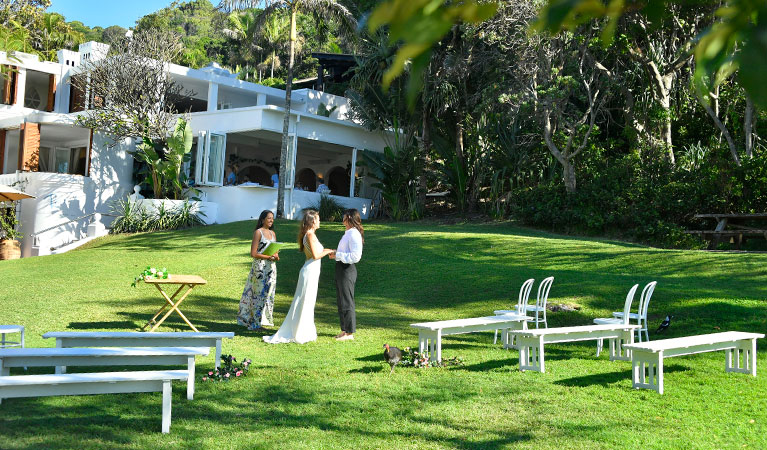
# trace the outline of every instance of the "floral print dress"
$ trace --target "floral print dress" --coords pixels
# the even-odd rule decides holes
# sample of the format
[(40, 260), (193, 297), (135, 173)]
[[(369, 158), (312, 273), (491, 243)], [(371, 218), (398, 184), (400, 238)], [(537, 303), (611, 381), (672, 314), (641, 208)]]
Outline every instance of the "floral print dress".
[[(239, 312), (237, 316), (237, 323), (254, 331), (262, 326), (273, 326), (273, 311), (276, 283), (276, 265), (274, 261), (254, 258), (239, 305)], [(266, 238), (262, 232), (260, 241), (257, 248), (258, 253), (262, 252), (266, 246), (275, 240)]]

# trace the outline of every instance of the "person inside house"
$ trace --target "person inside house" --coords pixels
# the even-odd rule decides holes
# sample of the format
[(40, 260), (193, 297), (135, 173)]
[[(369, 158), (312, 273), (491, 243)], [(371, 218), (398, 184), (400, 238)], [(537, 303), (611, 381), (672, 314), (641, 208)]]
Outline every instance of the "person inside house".
[(278, 187), (279, 183), (279, 175), (276, 173), (275, 173), (271, 176), (271, 180), (273, 184), (273, 187)]
[(317, 182), (318, 180), (318, 185), (316, 189), (316, 192), (322, 194), (329, 194), (330, 190), (327, 185), (324, 184), (324, 181), (322, 177), (318, 177)]
[(236, 166), (232, 165), (228, 165), (230, 166), (227, 166), (228, 173), (225, 180), (225, 185), (234, 185), (236, 182)]

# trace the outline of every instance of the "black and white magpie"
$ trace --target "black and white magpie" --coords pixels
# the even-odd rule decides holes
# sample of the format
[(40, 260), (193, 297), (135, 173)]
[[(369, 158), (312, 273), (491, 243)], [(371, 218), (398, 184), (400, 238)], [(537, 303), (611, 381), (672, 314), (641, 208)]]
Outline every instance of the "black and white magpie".
[(666, 317), (662, 322), (656, 331), (656, 333), (659, 333), (664, 331), (669, 327), (671, 319), (675, 316), (666, 316)]

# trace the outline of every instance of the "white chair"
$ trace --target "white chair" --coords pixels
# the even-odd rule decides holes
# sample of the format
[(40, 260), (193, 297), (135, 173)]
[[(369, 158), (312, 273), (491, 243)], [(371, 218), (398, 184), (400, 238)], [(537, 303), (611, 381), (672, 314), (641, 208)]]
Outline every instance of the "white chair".
[[(610, 318), (596, 318), (593, 322), (598, 325), (607, 325), (622, 324), (627, 325), (629, 322), (629, 316), (632, 302), (639, 285), (635, 284), (629, 291), (624, 304), (623, 317), (619, 318), (612, 317)], [(598, 339), (597, 356), (599, 356), (603, 346), (603, 339)]]
[[(645, 334), (645, 341), (649, 341), (647, 321), (647, 312), (649, 303), (658, 281), (654, 281), (647, 284), (644, 288), (641, 294), (639, 304), (638, 313), (629, 313), (629, 320), (636, 320), (641, 327), (641, 328), (637, 330), (638, 342), (642, 342), (642, 330)], [(625, 313), (622, 312), (613, 312), (613, 317), (621, 319)]]
[[(24, 349), (25, 343), (25, 337), (24, 339), (25, 330), (24, 326), (18, 325), (0, 325), (0, 348), (20, 347)], [(6, 339), (6, 334), (10, 333), (20, 333), (20, 341), (10, 341)]]
[(551, 286), (555, 278), (552, 276), (541, 281), (537, 293), (536, 306), (526, 306), (525, 314), (530, 315), (534, 312), (533, 320), (528, 321), (535, 323), (535, 327), (538, 328), (538, 323), (543, 323), (545, 328), (548, 328), (547, 323), (547, 300)]
[[(530, 292), (534, 283), (534, 279), (527, 279), (522, 285), (520, 289), (518, 298), (518, 302), (515, 309), (507, 310), (497, 310), (493, 312), (497, 315), (511, 314), (520, 315), (525, 315)], [(498, 330), (496, 328), (494, 339), (494, 345), (497, 341)]]

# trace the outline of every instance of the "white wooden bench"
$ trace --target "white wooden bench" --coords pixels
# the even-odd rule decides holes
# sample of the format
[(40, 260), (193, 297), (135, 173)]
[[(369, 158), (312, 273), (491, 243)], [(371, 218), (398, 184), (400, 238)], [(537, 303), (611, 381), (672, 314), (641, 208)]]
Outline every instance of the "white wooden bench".
[(209, 352), (209, 347), (145, 347), (129, 348), (111, 347), (109, 348), (28, 348), (22, 349), (0, 350), (0, 376), (8, 376), (12, 367), (92, 366), (155, 365), (186, 365), (188, 374), (187, 389), (187, 399), (193, 400), (195, 385), (195, 356), (208, 356)]
[(212, 347), (216, 347), (215, 362), (215, 367), (219, 368), (222, 349), (222, 339), (226, 338), (231, 339), (235, 336), (233, 332), (49, 332), (44, 334), (42, 338), (56, 338), (56, 348), (85, 347)]
[(627, 345), (623, 348), (630, 350), (632, 354), (632, 379), (634, 388), (643, 388), (656, 390), (659, 394), (663, 394), (663, 359), (676, 356), (680, 356), (713, 351), (725, 350), (727, 352), (725, 371), (750, 374), (756, 377), (756, 339), (765, 337), (765, 334), (730, 331), (726, 332), (684, 337)]
[(502, 316), (491, 316), (440, 321), (410, 324), (419, 330), (419, 351), (422, 355), (427, 351), (431, 361), (441, 362), (441, 342), (442, 336), (461, 334), (482, 331), (491, 331), (499, 329), (503, 330), (504, 345), (508, 344), (508, 329), (525, 329), (530, 317), (518, 315), (504, 315)]
[(171, 421), (171, 380), (185, 380), (189, 374), (184, 370), (166, 371), (109, 372), (103, 373), (62, 374), (9, 376), (0, 377), (0, 397), (7, 398), (94, 394), (119, 393), (157, 392), (162, 391), (162, 433), (169, 433)]
[(610, 360), (630, 360), (630, 354), (621, 348), (621, 344), (634, 342), (634, 331), (640, 325), (618, 324), (610, 324), (606, 325), (594, 325), (514, 331), (508, 331), (517, 338), (517, 345), (520, 351), (519, 362), (521, 371), (530, 370), (545, 372), (544, 345), (548, 343), (558, 343), (590, 340), (609, 339), (610, 355)]

